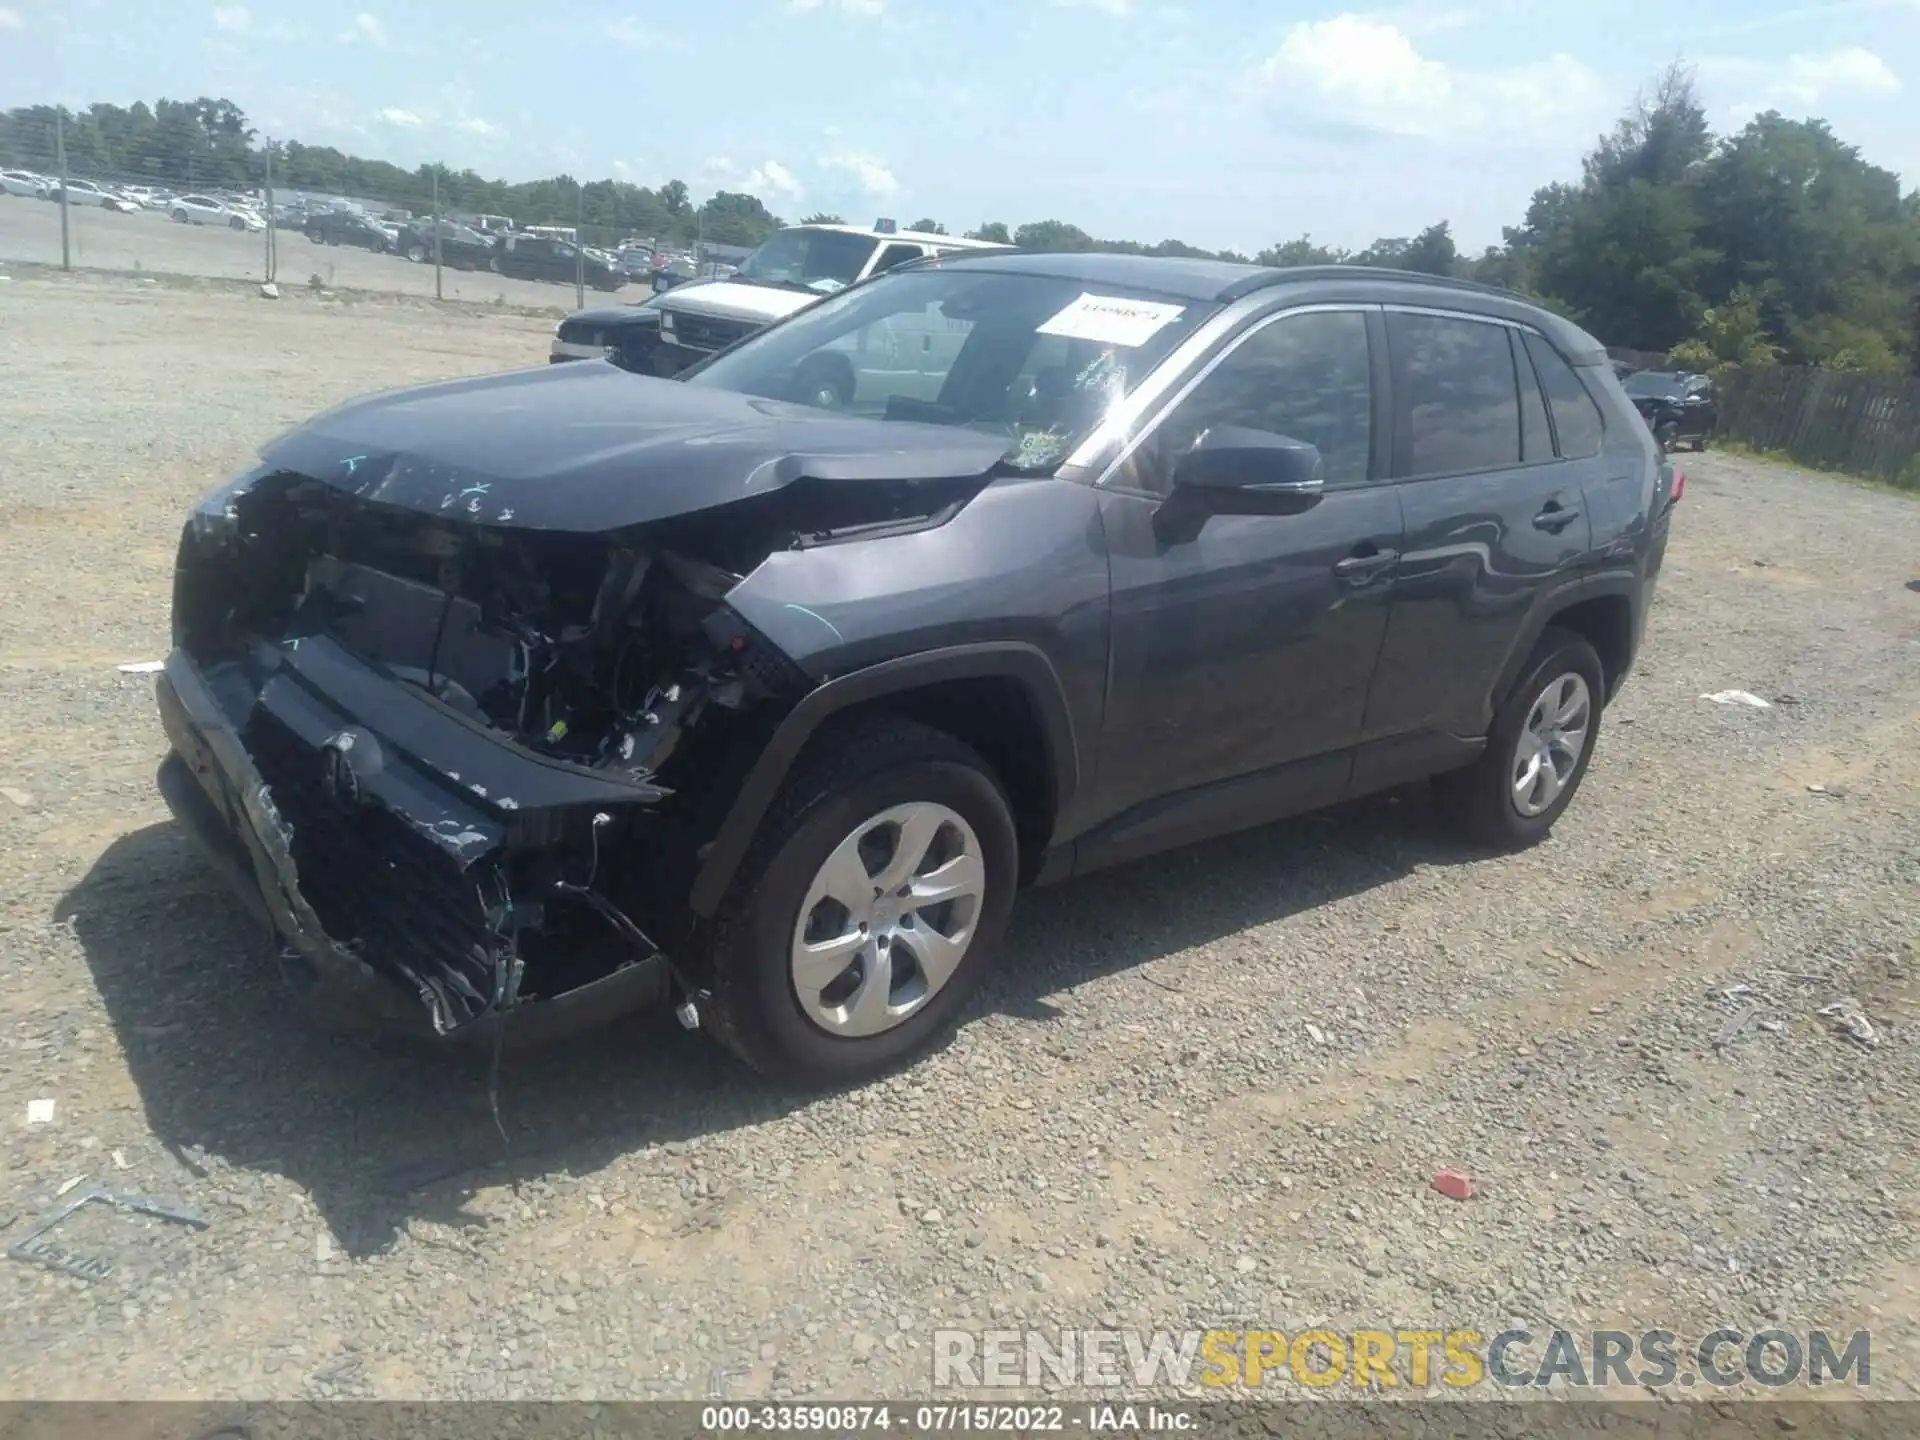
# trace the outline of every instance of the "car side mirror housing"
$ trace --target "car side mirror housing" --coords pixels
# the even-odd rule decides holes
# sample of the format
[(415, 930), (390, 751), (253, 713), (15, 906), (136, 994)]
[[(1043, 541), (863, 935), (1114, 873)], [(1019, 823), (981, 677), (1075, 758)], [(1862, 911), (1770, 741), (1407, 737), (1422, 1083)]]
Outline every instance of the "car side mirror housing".
[(1315, 445), (1271, 432), (1244, 427), (1216, 426), (1204, 432), (1174, 466), (1173, 481), (1175, 491), (1194, 491), (1215, 513), (1259, 513), (1271, 508), (1265, 501), (1316, 495), (1324, 488), (1324, 462)]

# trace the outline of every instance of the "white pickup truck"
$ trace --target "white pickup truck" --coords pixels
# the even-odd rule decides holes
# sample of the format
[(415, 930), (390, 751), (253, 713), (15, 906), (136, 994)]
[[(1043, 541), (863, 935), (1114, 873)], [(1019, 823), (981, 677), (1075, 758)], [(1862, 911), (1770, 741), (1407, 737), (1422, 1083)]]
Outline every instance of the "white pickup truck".
[(595, 308), (567, 317), (558, 327), (549, 357), (555, 361), (613, 355), (622, 365), (648, 373), (671, 376), (760, 329), (875, 274), (929, 256), (1008, 247), (940, 234), (829, 224), (786, 227), (765, 242), (728, 278), (684, 283), (653, 297), (641, 306)]

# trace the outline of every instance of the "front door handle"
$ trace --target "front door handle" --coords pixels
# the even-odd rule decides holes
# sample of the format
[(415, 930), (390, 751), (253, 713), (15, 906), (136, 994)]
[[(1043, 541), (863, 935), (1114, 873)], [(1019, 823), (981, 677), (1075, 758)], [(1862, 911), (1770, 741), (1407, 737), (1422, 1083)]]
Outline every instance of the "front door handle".
[(1549, 500), (1545, 506), (1533, 519), (1533, 525), (1540, 530), (1556, 533), (1570, 524), (1579, 517), (1581, 511), (1576, 507), (1563, 506), (1558, 500)]
[(1351, 555), (1335, 563), (1333, 570), (1339, 578), (1357, 583), (1365, 583), (1398, 561), (1399, 552), (1389, 549), (1370, 549), (1365, 552)]

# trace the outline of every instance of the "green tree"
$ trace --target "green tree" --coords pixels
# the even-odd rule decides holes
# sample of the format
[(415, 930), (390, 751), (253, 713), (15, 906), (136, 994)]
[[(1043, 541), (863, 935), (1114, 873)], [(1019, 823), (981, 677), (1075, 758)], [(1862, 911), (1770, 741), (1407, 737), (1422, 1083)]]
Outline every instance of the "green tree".
[(1303, 235), (1297, 239), (1277, 244), (1259, 252), (1252, 258), (1255, 264), (1274, 267), (1296, 267), (1344, 263), (1348, 258), (1347, 252), (1317, 244), (1309, 236)]
[(839, 225), (845, 223), (840, 215), (827, 212), (816, 212), (804, 218), (800, 223), (808, 225)]
[(1678, 345), (1669, 353), (1669, 361), (1678, 368), (1694, 371), (1712, 371), (1729, 365), (1758, 366), (1776, 363), (1780, 349), (1769, 340), (1761, 310), (1761, 295), (1747, 286), (1738, 287), (1724, 304), (1708, 307), (1702, 312), (1697, 336)]
[(918, 232), (943, 235), (948, 233), (945, 227), (937, 221), (930, 218), (924, 218), (915, 221), (906, 228)]
[(1700, 171), (1696, 187), (1704, 240), (1719, 254), (1707, 282), (1713, 294), (1730, 295), (1743, 285), (1759, 293), (1768, 330), (1794, 362), (1827, 363), (1843, 350), (1856, 368), (1882, 369), (1913, 348), (1912, 278), (1920, 262), (1920, 229), (1893, 173), (1866, 163), (1855, 147), (1840, 142), (1822, 120), (1794, 121), (1768, 111), (1726, 140)]
[(780, 227), (780, 222), (756, 196), (723, 191), (715, 194), (701, 209), (703, 238), (708, 242), (740, 246), (758, 246)]
[(1096, 245), (1091, 236), (1076, 226), (1057, 220), (1046, 220), (1022, 225), (1014, 232), (1013, 243), (1023, 250), (1050, 252), (1084, 252), (1094, 250)]
[(1002, 222), (986, 222), (974, 230), (965, 232), (965, 238), (1001, 244), (1012, 244), (1013, 242), (1008, 226)]

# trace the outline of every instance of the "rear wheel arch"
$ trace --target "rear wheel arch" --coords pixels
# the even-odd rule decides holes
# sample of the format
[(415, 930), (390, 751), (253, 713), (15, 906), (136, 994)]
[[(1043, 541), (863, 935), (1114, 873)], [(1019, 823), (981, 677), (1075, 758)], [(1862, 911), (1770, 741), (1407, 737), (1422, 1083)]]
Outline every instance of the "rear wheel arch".
[(1489, 714), (1497, 712), (1509, 697), (1546, 630), (1557, 627), (1571, 631), (1592, 645), (1600, 659), (1604, 680), (1604, 700), (1609, 702), (1618, 691), (1633, 660), (1635, 616), (1634, 583), (1629, 577), (1607, 578), (1569, 584), (1538, 607), (1518, 636), (1488, 701)]
[(1012, 643), (959, 646), (885, 662), (832, 680), (806, 695), (783, 719), (741, 785), (703, 856), (687, 900), (695, 914), (708, 919), (716, 912), (760, 824), (810, 745), (879, 712), (896, 714), (948, 733), (980, 754), (993, 769), (1013, 805), (1020, 844), (1022, 881), (1032, 878), (1053, 827), (1078, 785), (1078, 752), (1063, 689), (1050, 661), (1033, 645)]

